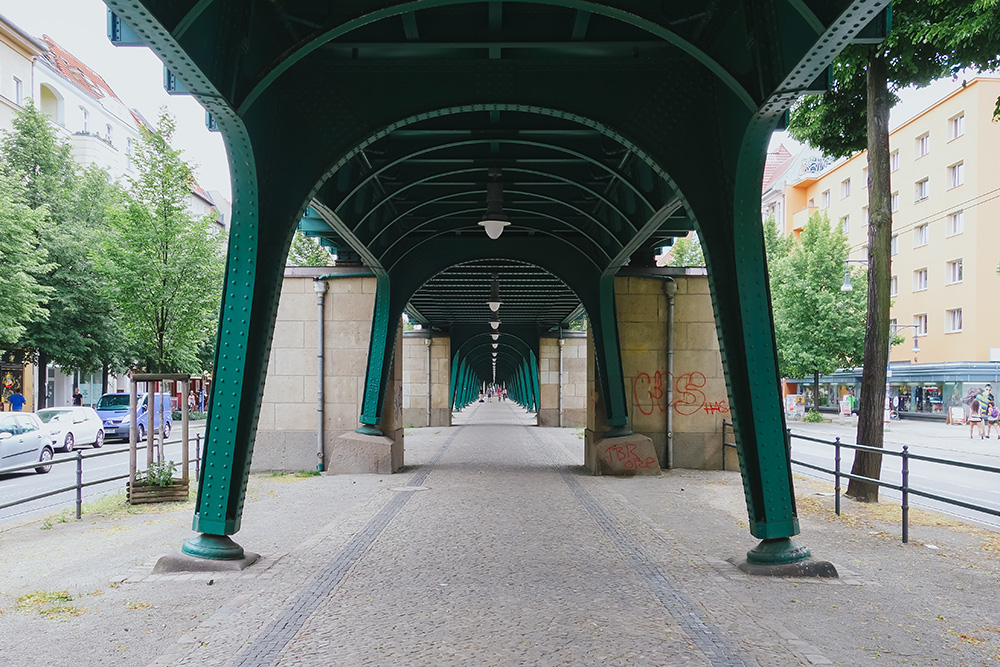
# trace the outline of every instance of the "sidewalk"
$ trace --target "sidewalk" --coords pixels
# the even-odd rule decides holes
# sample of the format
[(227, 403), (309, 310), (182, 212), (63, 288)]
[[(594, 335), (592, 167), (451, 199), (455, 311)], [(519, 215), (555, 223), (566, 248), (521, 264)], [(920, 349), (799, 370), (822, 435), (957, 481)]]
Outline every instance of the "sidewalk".
[(1, 532), (0, 665), (667, 665), (985, 665), (1000, 657), (1000, 605), (997, 596), (999, 535), (914, 511), (910, 545), (899, 542), (898, 508), (861, 506), (845, 501), (845, 517), (834, 517), (828, 486), (797, 478), (803, 544), (839, 567), (840, 581), (749, 578), (727, 562), (757, 544), (749, 534), (739, 473), (675, 471), (656, 478), (594, 478), (582, 470), (582, 434), (575, 430), (525, 428), (515, 404), (495, 403), (470, 405), (461, 427), (410, 429), (406, 436), (407, 471), (393, 476), (253, 477), (238, 542), (264, 559), (241, 574), (151, 575), (155, 560), (190, 536), (191, 509), (25, 526)]

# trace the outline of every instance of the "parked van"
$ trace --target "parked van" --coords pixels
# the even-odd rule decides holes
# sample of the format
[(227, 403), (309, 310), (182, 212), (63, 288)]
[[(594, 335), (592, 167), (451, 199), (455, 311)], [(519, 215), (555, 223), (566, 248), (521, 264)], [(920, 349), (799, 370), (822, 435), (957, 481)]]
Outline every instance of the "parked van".
[[(109, 393), (101, 396), (95, 408), (103, 422), (106, 439), (117, 438), (128, 439), (130, 424), (130, 395), (126, 393)], [(154, 430), (159, 428), (162, 414), (164, 439), (168, 438), (172, 425), (172, 415), (170, 394), (155, 394), (153, 422)], [(149, 393), (140, 393), (137, 397), (138, 407), (137, 421), (138, 441), (144, 441), (149, 425)]]

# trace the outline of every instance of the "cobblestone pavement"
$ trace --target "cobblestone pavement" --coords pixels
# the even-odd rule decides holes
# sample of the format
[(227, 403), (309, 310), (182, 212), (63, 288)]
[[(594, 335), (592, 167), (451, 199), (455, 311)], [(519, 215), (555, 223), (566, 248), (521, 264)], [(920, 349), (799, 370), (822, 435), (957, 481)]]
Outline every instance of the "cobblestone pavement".
[[(406, 472), (392, 476), (344, 476), (313, 478), (292, 484), (257, 478), (237, 540), (264, 559), (242, 573), (150, 575), (155, 558), (188, 536), (189, 511), (176, 529), (131, 543), (136, 553), (132, 567), (110, 553), (122, 536), (106, 526), (95, 538), (108, 549), (106, 579), (123, 583), (87, 599), (89, 612), (38, 619), (17, 608), (12, 597), (34, 586), (82, 591), (100, 577), (84, 566), (55, 568), (35, 582), (12, 571), (0, 597), (0, 665), (48, 664), (207, 665), (691, 665), (992, 665), (1000, 655), (1000, 610), (991, 537), (930, 524), (912, 531), (928, 540), (903, 546), (887, 527), (867, 520), (829, 519), (823, 492), (806, 490), (803, 538), (817, 555), (835, 562), (843, 576), (834, 581), (751, 578), (726, 562), (756, 544), (748, 532), (738, 473), (674, 471), (657, 478), (596, 478), (582, 469), (582, 431), (529, 428), (530, 418), (511, 402), (470, 405), (454, 428), (411, 429), (406, 436)], [(35, 554), (41, 567), (57, 538), (68, 544), (81, 536), (57, 524), (50, 532), (26, 526), (1, 536), (0, 559)], [(39, 648), (15, 639), (44, 633), (51, 640)]]

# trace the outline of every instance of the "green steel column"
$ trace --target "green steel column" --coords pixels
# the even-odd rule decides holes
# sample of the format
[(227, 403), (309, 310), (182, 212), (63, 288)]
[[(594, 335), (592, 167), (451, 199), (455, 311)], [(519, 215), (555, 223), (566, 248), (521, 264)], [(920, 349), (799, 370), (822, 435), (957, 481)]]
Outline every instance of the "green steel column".
[(539, 375), (539, 371), (537, 363), (537, 358), (533, 350), (530, 353), (531, 374), (532, 388), (533, 390), (534, 412), (537, 412), (540, 406), (540, 396)]
[(599, 317), (591, 319), (602, 388), (606, 414), (609, 427), (608, 436), (631, 434), (628, 417), (617, 322), (614, 277), (614, 273), (606, 273), (601, 276), (599, 284)]
[(728, 225), (725, 220), (707, 234), (706, 252), (718, 330), (730, 394), (730, 403), (743, 479), (751, 533), (764, 541), (761, 546), (776, 552), (765, 556), (775, 562), (788, 562), (808, 558), (809, 551), (788, 539), (799, 532), (785, 432), (762, 227), (759, 212), (759, 187), (767, 141), (773, 124), (759, 121), (746, 132), (737, 169), (733, 222)]
[(531, 412), (532, 406), (532, 399), (529, 387), (529, 369), (527, 359), (523, 359), (521, 364), (520, 375), (523, 389), (524, 405), (527, 410)]
[(457, 378), (459, 362), (459, 353), (456, 352), (452, 362), (449, 389), (450, 405), (452, 410), (454, 410), (457, 398)]
[(368, 365), (361, 414), (359, 418), (361, 425), (356, 431), (363, 434), (382, 435), (382, 431), (378, 427), (381, 418), (380, 411), (385, 380), (393, 358), (396, 329), (396, 323), (392, 317), (391, 282), (388, 274), (383, 271), (376, 271), (376, 292), (368, 359)]

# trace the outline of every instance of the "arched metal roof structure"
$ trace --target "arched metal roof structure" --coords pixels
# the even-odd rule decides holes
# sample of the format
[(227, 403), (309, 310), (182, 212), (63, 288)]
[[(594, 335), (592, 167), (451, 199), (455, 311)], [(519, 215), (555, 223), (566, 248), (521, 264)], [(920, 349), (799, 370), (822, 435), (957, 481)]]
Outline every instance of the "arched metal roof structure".
[[(320, 237), (343, 258), (356, 260), (376, 272), (378, 288), (361, 429), (376, 431), (398, 316), (458, 265), (477, 260), (529, 263), (553, 275), (577, 296), (590, 317), (610, 433), (629, 433), (615, 318), (613, 278), (621, 266), (648, 263), (655, 247), (673, 236), (697, 228), (705, 246), (743, 466), (752, 534), (765, 539), (786, 537), (798, 531), (788, 469), (759, 213), (759, 190), (767, 139), (797, 95), (823, 88), (828, 64), (843, 47), (865, 33), (889, 0), (590, 0), (362, 0), (331, 2), (308, 0), (105, 0), (114, 13), (111, 34), (119, 44), (147, 44), (159, 54), (177, 88), (197, 97), (225, 137), (234, 177), (233, 218), (206, 469), (226, 470), (201, 486), (195, 529), (226, 536), (238, 530), (241, 507), (285, 255), (296, 226)], [(493, 242), (479, 229), (489, 180), (502, 181), (509, 227)]]

